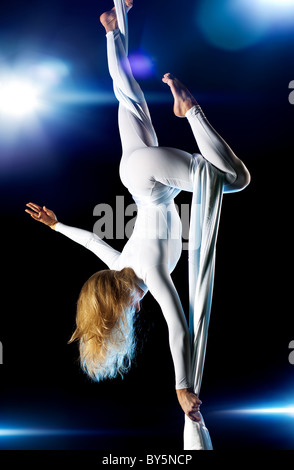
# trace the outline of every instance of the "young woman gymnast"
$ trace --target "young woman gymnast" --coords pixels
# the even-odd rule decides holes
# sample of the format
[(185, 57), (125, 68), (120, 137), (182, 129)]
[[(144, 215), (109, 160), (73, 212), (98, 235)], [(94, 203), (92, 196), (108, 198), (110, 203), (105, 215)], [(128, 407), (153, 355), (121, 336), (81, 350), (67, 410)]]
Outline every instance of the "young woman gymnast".
[(84, 284), (78, 300), (76, 322), (76, 329), (70, 341), (78, 340), (81, 364), (88, 374), (96, 380), (123, 374), (129, 367), (134, 351), (133, 319), (140, 309), (140, 301), (149, 290), (160, 306), (168, 327), (170, 348), (174, 365), (176, 393), (181, 407), (191, 421), (198, 422), (202, 419), (199, 410), (201, 402), (195, 391), (191, 371), (191, 343), (188, 325), (179, 296), (170, 276), (181, 255), (182, 248), (180, 219), (173, 200), (180, 191), (195, 192), (195, 178), (199, 169), (205, 167), (214, 182), (209, 191), (218, 193), (240, 191), (248, 185), (251, 176), (245, 166), (208, 122), (196, 100), (180, 81), (167, 72), (162, 79), (170, 88), (174, 98), (174, 112), (176, 116), (187, 118), (201, 154), (191, 154), (181, 150), (159, 146), (142, 90), (133, 76), (127, 54), (127, 12), (132, 6), (132, 0), (116, 0), (113, 9), (101, 15), (100, 20), (106, 31), (108, 65), (116, 97), (119, 103), (118, 118), (122, 149), (122, 156), (119, 169), (122, 183), (130, 192), (137, 205), (138, 212), (133, 232), (121, 253), (111, 247), (94, 233), (66, 225), (58, 221), (53, 211), (34, 203), (28, 203), (26, 211), (34, 219), (61, 233), (90, 250), (104, 262), (108, 269), (97, 272)]

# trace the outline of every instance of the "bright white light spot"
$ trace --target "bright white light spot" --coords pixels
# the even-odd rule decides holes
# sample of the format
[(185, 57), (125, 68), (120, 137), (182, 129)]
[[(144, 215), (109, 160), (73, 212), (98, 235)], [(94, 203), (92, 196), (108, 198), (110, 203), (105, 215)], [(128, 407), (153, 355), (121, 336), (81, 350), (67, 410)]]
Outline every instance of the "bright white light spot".
[(274, 414), (287, 415), (294, 417), (294, 405), (289, 405), (291, 406), (279, 407), (273, 407), (259, 408), (255, 408), (241, 409), (231, 410), (231, 413), (235, 414), (239, 414), (260, 415), (270, 415)]
[(39, 104), (38, 98), (38, 94), (35, 88), (29, 83), (18, 80), (12, 79), (0, 84), (0, 112), (16, 117), (20, 117), (31, 113), (37, 109)]
[(285, 414), (294, 415), (294, 406), (288, 406), (290, 407), (285, 407), (267, 408), (253, 409), (243, 410), (243, 412), (251, 414)]
[(291, 14), (294, 10), (294, 0), (256, 0), (251, 6), (252, 10), (256, 12), (260, 19), (263, 18), (281, 19), (293, 22), (293, 17)]
[(266, 3), (271, 4), (276, 4), (278, 6), (284, 6), (293, 4), (294, 2), (293, 0), (262, 0)]
[(290, 7), (292, 7), (294, 4), (294, 0), (258, 0), (257, 4), (258, 3), (264, 7), (266, 13), (266, 8), (269, 7), (270, 7), (276, 10), (280, 9), (284, 9)]

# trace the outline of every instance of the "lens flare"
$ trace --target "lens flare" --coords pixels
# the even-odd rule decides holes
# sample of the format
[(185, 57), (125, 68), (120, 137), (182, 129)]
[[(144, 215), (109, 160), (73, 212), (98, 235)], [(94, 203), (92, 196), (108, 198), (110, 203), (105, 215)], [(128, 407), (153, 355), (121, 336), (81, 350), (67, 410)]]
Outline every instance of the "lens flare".
[(235, 410), (236, 413), (245, 414), (253, 414), (258, 415), (258, 414), (262, 415), (271, 414), (280, 414), (292, 416), (294, 417), (294, 406), (285, 406), (287, 407), (282, 407), (262, 408), (258, 408)]
[(30, 67), (30, 73), (31, 77), (39, 82), (44, 88), (48, 88), (56, 86), (62, 83), (63, 80), (67, 78), (70, 74), (70, 68), (68, 64), (61, 60), (55, 59), (51, 59), (35, 64)]
[(276, 29), (285, 28), (294, 23), (294, 0), (257, 0), (253, 1), (243, 0), (223, 0), (222, 2), (207, 0), (202, 0), (197, 5), (196, 14), (197, 26), (207, 41), (217, 48), (233, 51), (235, 51), (253, 46), (265, 38)]
[(232, 415), (253, 415), (257, 416), (276, 415), (281, 415), (285, 416), (294, 417), (294, 405), (290, 405), (282, 406), (272, 406), (240, 408), (233, 409), (227, 410), (222, 410), (221, 413), (226, 413)]
[(31, 113), (38, 109), (39, 103), (37, 90), (30, 83), (19, 80), (14, 79), (12, 80), (8, 80), (0, 84), (0, 112), (16, 117), (21, 117)]
[(271, 5), (275, 6), (279, 8), (282, 8), (292, 6), (294, 5), (294, 0), (260, 0), (261, 3), (265, 5)]
[(135, 77), (145, 79), (152, 77), (154, 74), (154, 63), (152, 59), (147, 54), (140, 51), (139, 52), (135, 52), (129, 55), (129, 61), (131, 65), (132, 70), (135, 76)]

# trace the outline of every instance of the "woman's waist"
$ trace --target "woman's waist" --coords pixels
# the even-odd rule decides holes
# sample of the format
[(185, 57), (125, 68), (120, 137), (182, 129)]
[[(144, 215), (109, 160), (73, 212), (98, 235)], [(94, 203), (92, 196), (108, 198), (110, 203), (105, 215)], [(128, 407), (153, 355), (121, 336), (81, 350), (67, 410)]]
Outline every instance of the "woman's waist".
[(160, 187), (154, 187), (149, 194), (141, 194), (138, 192), (130, 191), (135, 202), (139, 209), (140, 208), (151, 207), (162, 206), (160, 207), (174, 205), (174, 198), (179, 194), (180, 190), (176, 188), (168, 187), (169, 186), (160, 185)]
[(134, 226), (133, 235), (136, 238), (148, 240), (168, 240), (181, 238), (182, 230), (182, 223), (179, 215), (174, 203), (171, 203), (167, 205), (163, 204), (159, 205), (151, 205), (138, 208), (137, 218)]

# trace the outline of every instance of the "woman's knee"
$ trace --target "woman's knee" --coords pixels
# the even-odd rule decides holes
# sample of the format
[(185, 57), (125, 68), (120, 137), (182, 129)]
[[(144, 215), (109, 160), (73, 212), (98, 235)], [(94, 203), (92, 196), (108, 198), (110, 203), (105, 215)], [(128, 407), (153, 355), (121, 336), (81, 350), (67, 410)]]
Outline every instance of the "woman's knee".
[(240, 191), (250, 184), (250, 180), (251, 182), (251, 177), (249, 172), (245, 165), (240, 160), (240, 162), (237, 167), (234, 168), (236, 175), (235, 181), (229, 184), (225, 185), (225, 192), (229, 192)]

